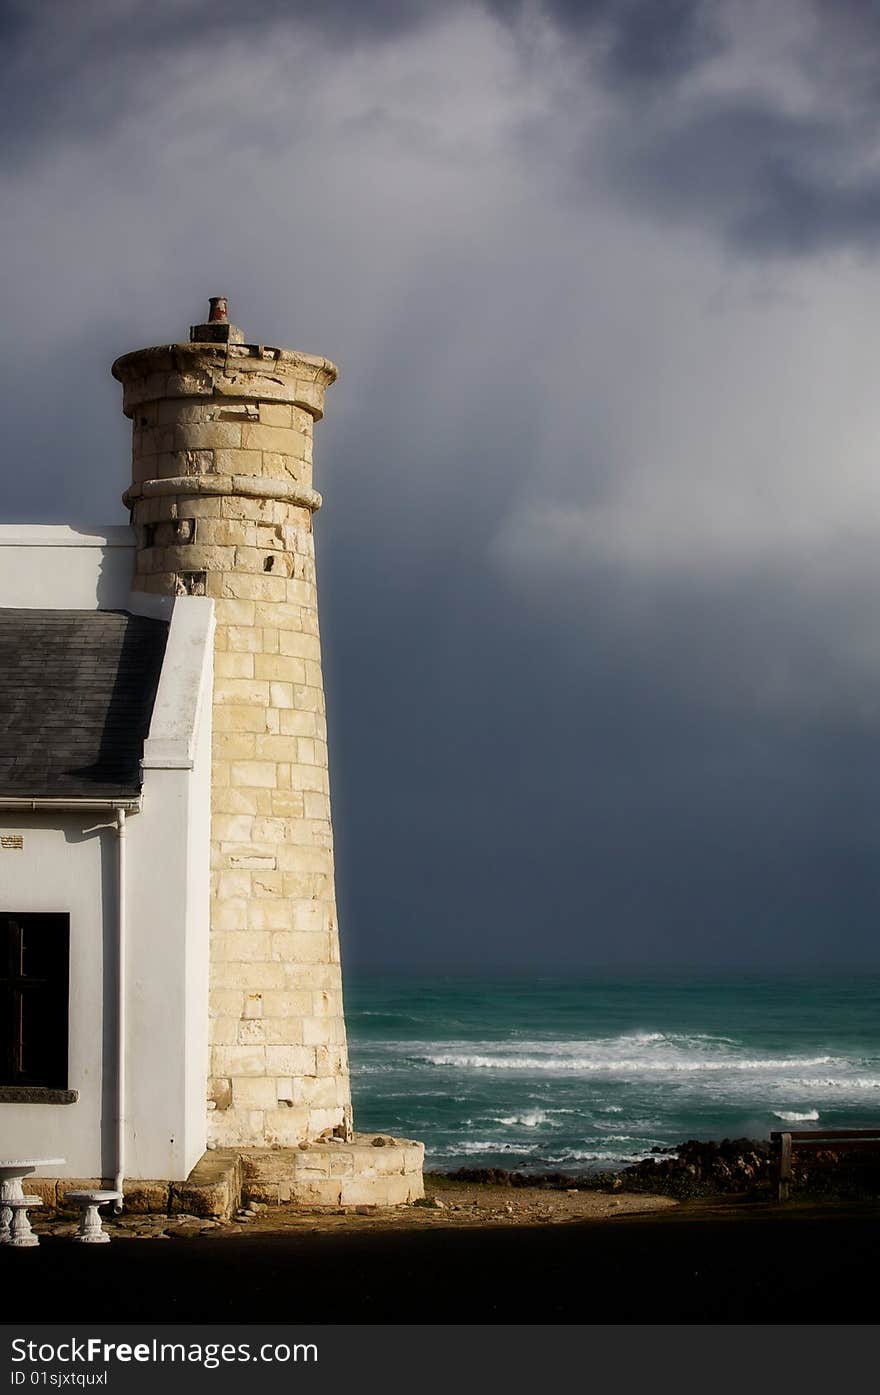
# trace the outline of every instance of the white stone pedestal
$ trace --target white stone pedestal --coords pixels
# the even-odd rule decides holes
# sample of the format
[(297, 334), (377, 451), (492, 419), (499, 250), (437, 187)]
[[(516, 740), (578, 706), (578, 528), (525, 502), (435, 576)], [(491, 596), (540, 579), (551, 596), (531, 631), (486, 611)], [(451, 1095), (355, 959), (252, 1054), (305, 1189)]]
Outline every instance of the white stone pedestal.
[(99, 1244), (109, 1243), (110, 1237), (103, 1230), (99, 1207), (105, 1203), (122, 1199), (122, 1193), (110, 1190), (95, 1190), (91, 1191), (73, 1191), (66, 1193), (65, 1200), (79, 1205), (81, 1209), (79, 1233), (72, 1238), (74, 1243)]
[(7, 1243), (13, 1247), (33, 1247), (39, 1244), (38, 1236), (32, 1230), (27, 1212), (29, 1208), (42, 1206), (42, 1201), (40, 1197), (32, 1195), (24, 1195), (20, 1197), (8, 1199), (5, 1204), (11, 1213), (11, 1219)]

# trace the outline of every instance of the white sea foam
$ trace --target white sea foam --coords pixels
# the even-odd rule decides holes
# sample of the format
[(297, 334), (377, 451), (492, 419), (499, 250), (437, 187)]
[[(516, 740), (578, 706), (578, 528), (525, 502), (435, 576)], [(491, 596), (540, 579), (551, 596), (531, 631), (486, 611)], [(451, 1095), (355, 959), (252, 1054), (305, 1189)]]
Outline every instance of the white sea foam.
[(421, 1055), (410, 1052), (410, 1058), (424, 1064), (458, 1070), (516, 1071), (552, 1074), (646, 1075), (719, 1072), (752, 1073), (811, 1068), (832, 1065), (840, 1066), (846, 1063), (829, 1056), (807, 1057), (780, 1057), (692, 1056), (680, 1051), (671, 1051), (643, 1056), (611, 1054), (585, 1043), (577, 1043), (578, 1050), (570, 1049), (571, 1044), (554, 1043), (556, 1051), (529, 1044), (529, 1049), (511, 1053), (507, 1044), (481, 1043), (483, 1050), (475, 1050), (473, 1045), (457, 1045), (442, 1051), (428, 1051)]
[(517, 1158), (534, 1157), (531, 1167), (558, 1167), (584, 1162), (618, 1164), (637, 1161), (652, 1154), (643, 1147), (632, 1149), (620, 1148), (614, 1149), (590, 1147), (549, 1150), (545, 1147), (537, 1144), (506, 1144), (497, 1140), (489, 1141), (465, 1140), (432, 1147), (428, 1150), (428, 1162), (461, 1157), (496, 1157), (501, 1154), (510, 1156), (506, 1166), (515, 1165)]
[(560, 1151), (558, 1155), (548, 1160), (554, 1163), (587, 1162), (633, 1162), (651, 1156), (650, 1152), (643, 1149), (632, 1151), (593, 1149), (576, 1149), (572, 1148)]
[(820, 1117), (818, 1110), (813, 1109), (804, 1112), (792, 1111), (772, 1111), (775, 1118), (787, 1123), (806, 1122), (811, 1122), (818, 1121)]
[(551, 1076), (581, 1075), (625, 1078), (629, 1084), (641, 1076), (647, 1077), (725, 1073), (732, 1076), (765, 1075), (830, 1068), (845, 1075), (858, 1063), (827, 1054), (781, 1055), (746, 1053), (731, 1038), (701, 1033), (668, 1033), (641, 1031), (591, 1039), (540, 1039), (508, 1038), (500, 1040), (456, 1041), (386, 1041), (370, 1044), (370, 1056), (360, 1064), (359, 1075), (405, 1068), (405, 1064), (452, 1070), (460, 1074), (485, 1071), (528, 1072)]
[(634, 1143), (638, 1144), (643, 1142), (643, 1135), (604, 1133), (600, 1141), (603, 1143), (614, 1143), (618, 1144), (625, 1143)]
[(430, 1148), (431, 1157), (455, 1157), (459, 1155), (492, 1155), (504, 1152), (517, 1156), (537, 1152), (542, 1148), (540, 1144), (515, 1144), (499, 1139), (492, 1140), (463, 1140)]
[(538, 1109), (518, 1114), (496, 1117), (491, 1121), (508, 1126), (514, 1126), (519, 1125), (530, 1128), (538, 1127), (551, 1121), (547, 1111)]
[(867, 1091), (880, 1089), (880, 1078), (876, 1077), (824, 1078), (798, 1078), (790, 1083), (808, 1090), (830, 1090), (834, 1091), (859, 1090)]

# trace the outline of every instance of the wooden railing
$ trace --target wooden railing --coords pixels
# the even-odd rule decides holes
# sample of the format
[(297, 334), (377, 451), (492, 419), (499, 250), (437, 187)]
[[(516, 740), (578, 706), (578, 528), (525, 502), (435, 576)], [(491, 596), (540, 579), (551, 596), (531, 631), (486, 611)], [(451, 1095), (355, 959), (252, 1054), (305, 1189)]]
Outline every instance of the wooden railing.
[(880, 1128), (856, 1130), (827, 1130), (771, 1131), (770, 1140), (777, 1167), (778, 1201), (783, 1202), (789, 1200), (792, 1176), (792, 1157), (795, 1149), (811, 1148), (817, 1151), (825, 1150), (834, 1152), (856, 1150), (880, 1152)]

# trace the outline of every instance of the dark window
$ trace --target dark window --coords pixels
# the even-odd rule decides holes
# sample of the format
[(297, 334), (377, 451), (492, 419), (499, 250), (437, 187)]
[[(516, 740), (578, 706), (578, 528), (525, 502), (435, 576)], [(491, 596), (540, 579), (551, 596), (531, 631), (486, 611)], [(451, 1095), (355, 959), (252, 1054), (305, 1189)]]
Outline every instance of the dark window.
[(1, 1086), (38, 1086), (59, 1089), (67, 1089), (68, 1027), (69, 919), (67, 914), (24, 914), (0, 914), (0, 1027), (2, 1031), (3, 1053)]

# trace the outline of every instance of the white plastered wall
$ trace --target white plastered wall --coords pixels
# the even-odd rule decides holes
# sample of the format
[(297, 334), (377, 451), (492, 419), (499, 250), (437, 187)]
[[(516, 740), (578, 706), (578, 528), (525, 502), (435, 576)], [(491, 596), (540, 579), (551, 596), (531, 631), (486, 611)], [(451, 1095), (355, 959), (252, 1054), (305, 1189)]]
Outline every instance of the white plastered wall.
[(94, 610), (129, 609), (135, 550), (134, 532), (127, 524), (93, 529), (54, 525), (1, 525), (0, 530), (0, 605), (11, 608), (74, 609)]
[(175, 599), (169, 596), (150, 596), (132, 589), (136, 549), (135, 530), (127, 525), (114, 525), (98, 528), (76, 528), (65, 525), (0, 525), (0, 606), (19, 609), (124, 610), (149, 617), (168, 619)]
[(212, 666), (213, 646), (213, 602), (203, 597), (180, 597), (175, 601), (165, 658), (144, 757), (143, 812), (130, 821), (128, 956), (128, 1133), (130, 1153), (126, 1171), (132, 1178), (184, 1179), (205, 1150), (208, 1031), (208, 973)]
[(8, 912), (62, 912), (70, 915), (69, 1016), (69, 1055), (68, 1086), (80, 1094), (76, 1104), (0, 1104), (0, 1150), (4, 1157), (66, 1157), (67, 1166), (45, 1170), (54, 1174), (88, 1178), (113, 1172), (113, 982), (115, 922), (115, 835), (107, 830), (87, 832), (107, 817), (97, 813), (43, 815), (0, 812), (0, 831), (22, 835), (23, 849), (0, 851), (0, 910)]

